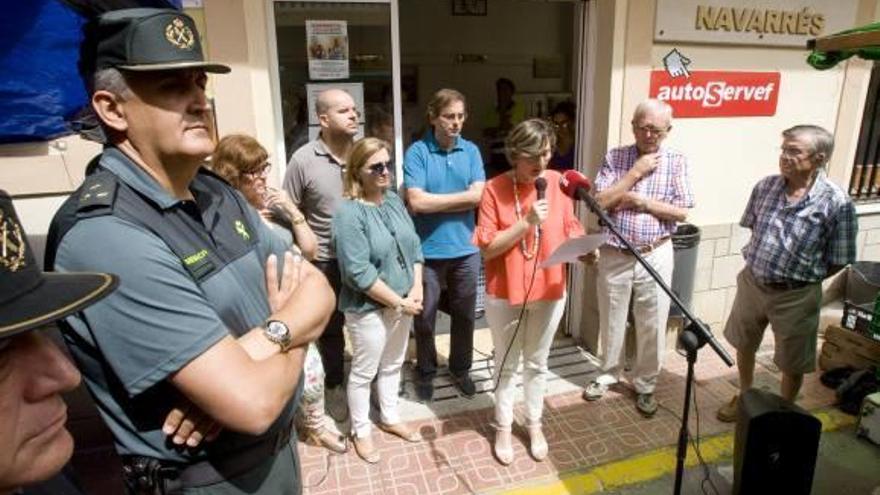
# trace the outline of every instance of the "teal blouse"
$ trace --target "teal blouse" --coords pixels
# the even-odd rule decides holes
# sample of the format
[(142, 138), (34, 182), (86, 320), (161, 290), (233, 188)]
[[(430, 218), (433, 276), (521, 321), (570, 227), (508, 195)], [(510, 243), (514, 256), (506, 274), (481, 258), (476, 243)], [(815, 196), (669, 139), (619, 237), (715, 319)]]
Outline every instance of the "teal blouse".
[(394, 192), (386, 191), (381, 205), (375, 205), (357, 200), (345, 199), (339, 204), (332, 223), (332, 240), (341, 272), (342, 286), (338, 303), (339, 310), (343, 312), (363, 313), (382, 308), (381, 304), (369, 297), (366, 292), (379, 278), (400, 296), (405, 297), (411, 289), (414, 279), (414, 265), (424, 263), (420, 242), (412, 221), (401, 199)]

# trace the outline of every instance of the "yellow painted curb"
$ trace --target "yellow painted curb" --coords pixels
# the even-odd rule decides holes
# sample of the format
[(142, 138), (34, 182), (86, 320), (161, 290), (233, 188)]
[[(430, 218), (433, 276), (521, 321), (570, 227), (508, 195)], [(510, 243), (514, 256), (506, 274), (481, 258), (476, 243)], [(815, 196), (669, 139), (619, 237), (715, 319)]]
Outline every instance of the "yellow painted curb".
[[(674, 472), (676, 463), (676, 447), (672, 446), (654, 450), (625, 459), (590, 468), (584, 472), (561, 475), (558, 480), (543, 484), (536, 484), (499, 492), (508, 495), (589, 495), (653, 480)], [(734, 452), (734, 432), (729, 432), (701, 439), (700, 450), (704, 461), (709, 464), (732, 457)], [(855, 418), (835, 409), (827, 409), (812, 413), (822, 422), (822, 431), (832, 431), (856, 423)], [(689, 445), (685, 466), (691, 467), (699, 463), (693, 448)]]

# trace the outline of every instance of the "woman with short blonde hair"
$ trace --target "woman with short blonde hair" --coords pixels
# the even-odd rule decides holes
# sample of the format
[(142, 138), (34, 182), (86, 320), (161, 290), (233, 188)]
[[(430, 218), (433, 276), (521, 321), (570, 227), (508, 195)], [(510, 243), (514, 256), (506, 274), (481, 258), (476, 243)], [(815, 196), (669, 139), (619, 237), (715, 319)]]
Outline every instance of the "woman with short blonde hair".
[(420, 442), (421, 436), (402, 422), (397, 411), (401, 370), (413, 317), (422, 310), (422, 271), (423, 259), (420, 242), (412, 221), (401, 199), (390, 189), (392, 164), (388, 143), (370, 136), (355, 143), (350, 152), (343, 184), (344, 196), (334, 216), (332, 226), (332, 241), (338, 260), (342, 283), (338, 306), (344, 316), (351, 340), (352, 358), (347, 390), (351, 421), (352, 441), (359, 456), (369, 463), (379, 462), (379, 453), (371, 438), (372, 425), (369, 418), (371, 381), (375, 378), (380, 412), (379, 428), (410, 442)]
[[(505, 154), (511, 166), (510, 170), (495, 177), (487, 183), (480, 203), (478, 224), (473, 237), (474, 244), (480, 248), (485, 264), (487, 298), (485, 309), (495, 349), (495, 420), (496, 436), (493, 450), (500, 463), (507, 465), (514, 462), (511, 431), (517, 369), (521, 357), (523, 361), (522, 381), (525, 400), (525, 419), (530, 441), (529, 452), (536, 461), (544, 460), (548, 454), (548, 446), (542, 431), (543, 400), (549, 350), (564, 310), (566, 295), (566, 267), (561, 264), (540, 269), (541, 264), (567, 239), (584, 235), (584, 230), (574, 212), (574, 202), (560, 191), (561, 174), (547, 168), (555, 141), (555, 132), (545, 120), (531, 119), (516, 125), (506, 139)], [(545, 196), (539, 200), (536, 184), (539, 180), (545, 183)]]

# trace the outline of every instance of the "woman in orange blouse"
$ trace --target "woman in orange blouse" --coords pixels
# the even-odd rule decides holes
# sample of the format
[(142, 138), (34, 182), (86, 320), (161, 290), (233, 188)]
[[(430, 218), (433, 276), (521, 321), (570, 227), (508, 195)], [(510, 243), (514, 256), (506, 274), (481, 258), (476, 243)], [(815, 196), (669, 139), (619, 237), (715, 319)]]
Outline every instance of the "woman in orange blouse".
[[(548, 448), (541, 426), (547, 359), (554, 334), (563, 314), (566, 296), (566, 268), (562, 264), (542, 269), (536, 268), (567, 239), (584, 235), (584, 230), (574, 212), (573, 201), (562, 193), (559, 186), (560, 174), (547, 168), (555, 143), (555, 133), (547, 121), (531, 119), (518, 124), (507, 136), (505, 153), (513, 168), (487, 182), (480, 204), (478, 224), (473, 239), (481, 250), (485, 263), (487, 298), (485, 312), (493, 336), (496, 380), (494, 453), (501, 463), (507, 465), (513, 461), (511, 430), (517, 366), (522, 355), (524, 362), (522, 379), (526, 406), (525, 420), (530, 440), (529, 452), (538, 461), (546, 459)], [(547, 182), (545, 199), (537, 200), (535, 180), (542, 176)]]

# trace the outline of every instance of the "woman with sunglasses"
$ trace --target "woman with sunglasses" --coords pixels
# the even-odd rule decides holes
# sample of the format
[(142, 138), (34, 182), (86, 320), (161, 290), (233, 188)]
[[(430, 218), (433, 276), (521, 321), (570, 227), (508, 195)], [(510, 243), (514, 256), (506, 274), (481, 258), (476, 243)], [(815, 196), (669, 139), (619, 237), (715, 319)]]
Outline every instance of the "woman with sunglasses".
[(341, 271), (342, 288), (339, 298), (339, 308), (345, 315), (346, 326), (349, 330), (353, 355), (347, 389), (350, 412), (353, 444), (360, 457), (370, 463), (379, 462), (380, 455), (371, 438), (370, 405), (370, 385), (375, 376), (380, 414), (379, 428), (410, 442), (420, 442), (421, 436), (402, 422), (397, 411), (401, 368), (404, 359), (413, 316), (422, 311), (422, 272), (423, 260), (420, 242), (412, 221), (401, 199), (389, 189), (391, 164), (389, 144), (377, 138), (366, 138), (357, 142), (351, 150), (343, 182), (343, 199), (333, 218), (333, 243)]
[[(254, 138), (241, 134), (231, 134), (220, 140), (211, 159), (211, 169), (238, 189), (252, 206), (259, 211), (264, 220), (287, 242), (292, 246), (292, 250), (301, 252), (305, 258), (311, 260), (317, 251), (317, 239), (301, 213), (286, 193), (266, 186), (270, 165), (267, 161), (268, 153)], [(333, 433), (326, 428), (324, 414), (324, 371), (321, 359), (315, 344), (311, 343), (308, 348), (304, 365), (304, 387), (301, 402), (297, 412), (297, 426), (300, 434), (307, 443), (325, 448), (338, 453), (344, 453), (347, 449), (345, 438)]]
[[(567, 239), (584, 235), (584, 229), (575, 215), (573, 201), (561, 192), (559, 185), (561, 173), (547, 168), (555, 143), (555, 132), (547, 121), (532, 118), (515, 126), (505, 140), (505, 154), (512, 167), (509, 171), (493, 178), (486, 185), (480, 204), (478, 222), (473, 239), (484, 257), (487, 295), (485, 313), (493, 337), (496, 386), (495, 395), (495, 441), (493, 450), (499, 462), (508, 466), (514, 459), (511, 431), (517, 370), (521, 355), (524, 362), (522, 376), (525, 405), (525, 425), (530, 438), (529, 452), (536, 461), (543, 461), (549, 454), (541, 423), (548, 354), (556, 330), (563, 314), (566, 297), (566, 265), (557, 265), (542, 269), (538, 267)], [(538, 200), (535, 182), (539, 177), (546, 181), (546, 197)]]

